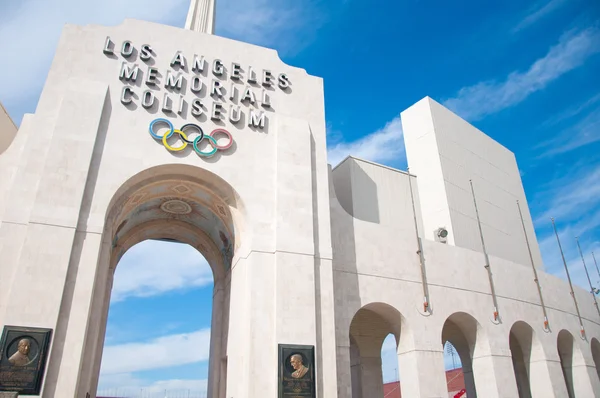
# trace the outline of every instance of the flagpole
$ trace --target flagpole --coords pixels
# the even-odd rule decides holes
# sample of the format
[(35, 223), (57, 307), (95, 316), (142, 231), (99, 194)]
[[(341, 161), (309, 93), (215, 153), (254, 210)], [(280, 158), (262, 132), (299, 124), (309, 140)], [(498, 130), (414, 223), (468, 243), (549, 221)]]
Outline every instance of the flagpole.
[(414, 222), (417, 245), (417, 254), (419, 255), (420, 269), (422, 282), (423, 298), (423, 313), (431, 313), (431, 305), (428, 287), (424, 256), (422, 242), (419, 233), (415, 203), (411, 179), (410, 169), (407, 169), (409, 186), (411, 198), (412, 207)]
[(540, 284), (538, 277), (537, 270), (535, 266), (527, 233), (522, 213), (520, 205), (519, 200), (516, 200), (517, 204), (525, 238), (526, 243), (534, 276), (534, 281), (536, 284), (544, 317), (544, 329), (549, 331), (549, 322)]
[(595, 268), (596, 267), (599, 278), (600, 278), (600, 271), (598, 267), (598, 265), (595, 258), (594, 252), (591, 253), (595, 264)]
[(485, 269), (487, 270), (491, 293), (493, 301), (494, 310), (493, 314), (494, 318), (494, 322), (499, 322), (499, 311), (497, 299), (491, 267), (488, 254), (486, 248), (482, 228), (478, 210), (478, 208), (472, 180), (469, 180), (470, 185), (473, 198), (476, 216), (477, 221), (479, 229), (480, 237), (484, 256), (485, 264)]
[(594, 288), (592, 285), (591, 281), (584, 258), (580, 245), (578, 237), (576, 237), (576, 240), (578, 248), (582, 261), (584, 268), (590, 287), (590, 292), (592, 295), (594, 300), (594, 304), (596, 307), (597, 311), (600, 317), (600, 309), (597, 302), (595, 293), (594, 292)]
[(580, 325), (581, 329), (580, 332), (582, 337), (586, 336), (585, 335), (585, 331), (582, 320), (578, 305), (573, 289), (572, 283), (564, 254), (557, 231), (554, 218), (551, 218), (552, 223), (557, 240), (560, 251), (564, 266), (567, 276), (570, 289), (570, 293), (573, 299), (575, 306)]

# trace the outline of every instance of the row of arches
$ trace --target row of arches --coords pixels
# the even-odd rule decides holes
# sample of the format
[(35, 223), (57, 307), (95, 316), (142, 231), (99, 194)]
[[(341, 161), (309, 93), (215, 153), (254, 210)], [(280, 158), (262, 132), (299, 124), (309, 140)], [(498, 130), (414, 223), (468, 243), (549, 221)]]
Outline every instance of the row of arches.
[[(350, 346), (350, 370), (352, 398), (384, 398), (381, 352), (383, 342), (390, 334), (394, 337), (398, 356), (398, 375), (402, 389), (403, 396), (409, 396), (402, 383), (402, 376), (411, 377), (413, 370), (408, 362), (403, 359), (411, 349), (412, 331), (402, 325), (405, 321), (399, 311), (386, 303), (371, 303), (357, 311), (350, 324), (349, 336)], [(579, 378), (574, 372), (574, 368), (585, 363), (583, 354), (573, 335), (567, 330), (563, 329), (557, 334), (556, 347), (556, 355), (543, 346), (532, 327), (524, 321), (518, 321), (513, 324), (507, 337), (515, 380), (519, 398), (547, 397), (548, 391), (564, 390), (561, 396), (568, 393), (568, 398), (579, 398), (578, 391)], [(453, 346), (460, 359), (466, 393), (465, 397), (472, 398), (485, 395), (486, 373), (490, 371), (491, 361), (490, 342), (480, 323), (470, 313), (458, 312), (449, 316), (444, 322), (440, 337), (440, 352), (448, 343)], [(595, 337), (590, 340), (590, 349), (600, 384), (600, 343)], [(547, 362), (552, 357), (559, 358), (564, 384), (562, 388), (560, 380), (553, 380)], [(442, 377), (441, 373), (431, 377)]]

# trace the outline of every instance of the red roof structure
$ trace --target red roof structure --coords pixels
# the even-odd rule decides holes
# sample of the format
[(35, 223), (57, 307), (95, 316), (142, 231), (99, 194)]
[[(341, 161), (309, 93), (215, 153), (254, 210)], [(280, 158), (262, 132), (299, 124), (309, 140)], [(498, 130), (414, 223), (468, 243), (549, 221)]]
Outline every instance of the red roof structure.
[[(459, 368), (447, 371), (446, 372), (446, 377), (448, 389), (448, 398), (454, 398), (461, 390), (465, 389), (464, 377), (463, 376), (462, 368)], [(384, 398), (401, 398), (400, 382), (394, 382), (390, 383), (387, 383), (383, 385)], [(462, 398), (466, 398), (466, 394), (459, 397)]]

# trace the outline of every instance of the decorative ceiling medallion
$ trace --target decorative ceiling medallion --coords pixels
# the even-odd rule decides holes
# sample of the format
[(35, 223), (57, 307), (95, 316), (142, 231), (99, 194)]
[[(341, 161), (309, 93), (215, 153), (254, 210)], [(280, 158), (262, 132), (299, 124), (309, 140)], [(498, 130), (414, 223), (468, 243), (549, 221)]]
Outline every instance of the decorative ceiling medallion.
[(189, 187), (184, 184), (179, 184), (171, 188), (174, 191), (181, 195), (186, 195), (193, 191)]
[(216, 205), (217, 208), (219, 213), (223, 216), (226, 216), (227, 214), (224, 207), (220, 205)]
[(139, 203), (146, 195), (148, 193), (144, 192), (140, 192), (142, 193), (137, 193), (130, 198), (129, 203), (130, 204), (135, 205)]
[(183, 215), (188, 214), (192, 212), (191, 206), (187, 203), (183, 201), (176, 199), (172, 199), (174, 200), (169, 200), (161, 204), (160, 209), (166, 213), (179, 215)]

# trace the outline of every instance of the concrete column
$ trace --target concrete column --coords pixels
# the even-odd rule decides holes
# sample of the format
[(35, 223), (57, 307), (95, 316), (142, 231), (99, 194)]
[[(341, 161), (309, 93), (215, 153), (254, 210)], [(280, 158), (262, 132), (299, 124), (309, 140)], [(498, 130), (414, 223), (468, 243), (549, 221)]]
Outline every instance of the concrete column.
[(360, 354), (358, 348), (351, 338), (350, 345), (350, 361), (352, 389), (352, 398), (363, 398), (362, 393), (362, 376), (361, 361)]
[(369, 357), (361, 356), (360, 360), (362, 379), (361, 377), (362, 395), (363, 398), (383, 398), (383, 380), (381, 356)]
[(592, 398), (596, 398), (600, 397), (600, 383), (597, 376), (595, 367), (585, 363), (573, 365), (572, 370), (573, 388), (574, 398), (586, 397)]
[(83, 362), (79, 379), (78, 396), (85, 396), (85, 392), (89, 392), (92, 398), (95, 398), (99, 380), (99, 375), (105, 339), (110, 302), (111, 294), (114, 281), (114, 269), (109, 267), (111, 245), (104, 241), (98, 264), (96, 279), (96, 284), (92, 293), (92, 304), (88, 320), (88, 333), (86, 337), (85, 351), (82, 360)]
[(221, 284), (215, 284), (213, 295), (212, 316), (211, 323), (210, 356), (207, 395), (210, 397), (217, 397), (217, 393), (220, 389), (221, 372), (222, 368), (221, 364), (223, 359), (222, 347), (223, 327), (223, 311), (224, 297), (225, 293)]
[(566, 397), (568, 396), (561, 369), (559, 359), (549, 360), (539, 359), (541, 360), (532, 360), (529, 365), (529, 376), (531, 391), (532, 398), (555, 398)]
[(401, 374), (401, 388), (402, 396), (411, 397), (434, 398), (448, 397), (447, 391), (443, 353), (443, 349), (433, 350), (422, 349), (405, 352), (398, 355), (399, 371)]
[(482, 356), (473, 358), (473, 372), (478, 396), (488, 398), (510, 398), (519, 397), (518, 393), (511, 356), (503, 353)]
[[(344, 342), (338, 341), (336, 352), (337, 356), (337, 379), (338, 391), (337, 398), (356, 398), (353, 394), (353, 381), (351, 371), (351, 355), (348, 340)], [(360, 364), (360, 359), (356, 361)], [(339, 345), (343, 343), (348, 345)], [(361, 398), (363, 397), (357, 396)]]

